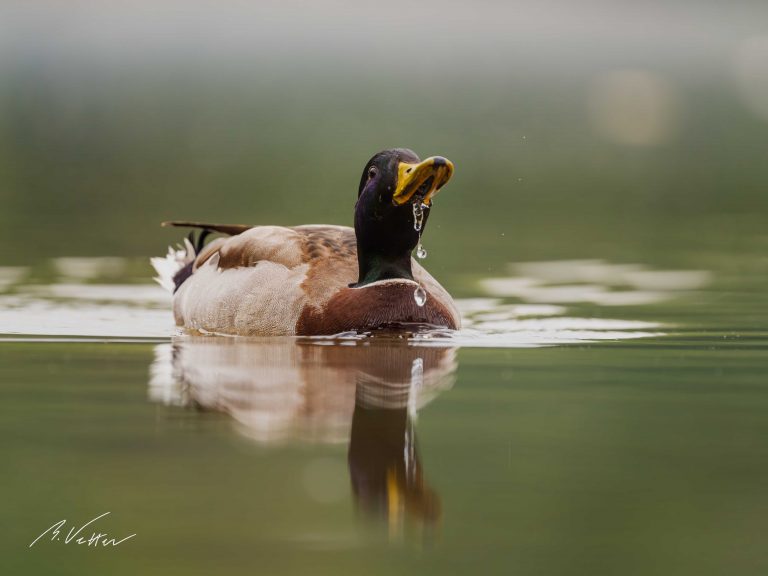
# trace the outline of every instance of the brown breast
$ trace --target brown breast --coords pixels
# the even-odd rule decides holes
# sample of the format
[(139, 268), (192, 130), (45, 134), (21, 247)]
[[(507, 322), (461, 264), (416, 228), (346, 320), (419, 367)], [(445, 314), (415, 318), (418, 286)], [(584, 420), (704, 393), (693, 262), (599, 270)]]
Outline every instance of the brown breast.
[(304, 307), (296, 324), (296, 335), (328, 335), (353, 330), (367, 330), (398, 323), (421, 323), (454, 329), (458, 328), (453, 315), (445, 304), (428, 292), (425, 306), (417, 306), (414, 297), (415, 283), (391, 281), (373, 284), (362, 288), (346, 288), (339, 291), (321, 308), (308, 305)]

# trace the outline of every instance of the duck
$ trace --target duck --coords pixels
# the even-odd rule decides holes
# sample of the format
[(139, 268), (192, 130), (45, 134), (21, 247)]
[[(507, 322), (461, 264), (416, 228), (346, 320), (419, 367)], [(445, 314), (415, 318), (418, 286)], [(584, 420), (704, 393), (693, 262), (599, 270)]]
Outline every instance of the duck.
[[(254, 225), (228, 225), (186, 221), (163, 222), (163, 226), (193, 228), (180, 249), (169, 248), (166, 258), (151, 258), (158, 282), (172, 293), (172, 307), (176, 325), (195, 332), (242, 336), (314, 336), (371, 331), (416, 325), (459, 330), (460, 314), (448, 291), (411, 256), (419, 243), (431, 214), (435, 197), (453, 176), (454, 164), (440, 155), (421, 160), (411, 149), (395, 148), (378, 152), (366, 163), (360, 180), (354, 212), (354, 227), (318, 224), (294, 226)], [(211, 234), (221, 235), (206, 243)]]

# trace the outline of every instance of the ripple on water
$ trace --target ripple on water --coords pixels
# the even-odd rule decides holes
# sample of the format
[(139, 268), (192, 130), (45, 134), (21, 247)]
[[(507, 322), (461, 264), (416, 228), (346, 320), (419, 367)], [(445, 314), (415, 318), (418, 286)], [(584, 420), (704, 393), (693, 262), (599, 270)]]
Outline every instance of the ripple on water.
[(701, 289), (712, 281), (711, 272), (701, 270), (655, 270), (640, 264), (616, 264), (597, 259), (515, 263), (509, 265), (510, 275), (505, 277), (487, 278), (480, 281), (480, 287), (487, 294), (498, 297), (515, 298), (528, 302), (562, 304), (589, 303), (601, 306), (638, 306), (663, 302), (686, 292)]
[[(409, 332), (410, 343), (417, 346), (526, 347), (645, 338), (663, 335), (668, 328), (661, 323), (627, 318), (608, 318), (576, 314), (581, 303), (601, 306), (641, 306), (661, 302), (703, 287), (710, 279), (710, 273), (703, 271), (654, 270), (638, 264), (613, 264), (598, 260), (581, 261), (538, 262), (509, 265), (510, 275), (502, 278), (487, 278), (479, 281), (480, 290), (489, 296), (456, 300), (464, 323), (460, 331), (414, 327)], [(60, 277), (51, 284), (22, 284), (28, 276), (26, 269), (6, 269), (3, 274), (5, 294), (0, 294), (0, 334), (5, 340), (21, 335), (55, 337), (126, 338), (169, 338), (180, 333), (174, 325), (170, 309), (170, 295), (158, 286), (147, 284), (78, 283), (73, 276), (89, 277), (90, 283), (115, 272), (117, 261), (103, 258), (95, 262), (59, 260), (54, 268), (61, 271)], [(351, 341), (392, 335), (355, 333), (314, 339), (317, 345), (344, 345)]]

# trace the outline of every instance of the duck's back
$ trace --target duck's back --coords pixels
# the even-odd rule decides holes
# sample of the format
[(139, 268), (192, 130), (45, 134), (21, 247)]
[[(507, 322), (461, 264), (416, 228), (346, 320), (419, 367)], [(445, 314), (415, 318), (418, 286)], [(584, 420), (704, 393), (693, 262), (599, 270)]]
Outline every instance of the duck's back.
[[(355, 234), (353, 228), (327, 225), (311, 225), (291, 228), (274, 226), (256, 226), (229, 238), (220, 238), (205, 246), (195, 258), (190, 276), (180, 284), (172, 300), (177, 325), (208, 332), (254, 336), (332, 334), (348, 330), (364, 330), (400, 322), (418, 322), (453, 328), (459, 328), (459, 315), (449, 295), (430, 274), (414, 260), (411, 266), (416, 282), (404, 279), (379, 281), (359, 288), (349, 288), (359, 278)], [(412, 296), (419, 282), (427, 292), (427, 302), (419, 307)]]

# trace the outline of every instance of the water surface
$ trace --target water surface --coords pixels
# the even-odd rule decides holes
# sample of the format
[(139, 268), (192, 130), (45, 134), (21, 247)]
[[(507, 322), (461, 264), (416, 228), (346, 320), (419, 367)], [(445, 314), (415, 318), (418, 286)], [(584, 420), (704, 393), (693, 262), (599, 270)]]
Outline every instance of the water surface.
[[(475, 279), (475, 297), (458, 299), (466, 327), (457, 334), (434, 332), (403, 339), (392, 335), (253, 339), (186, 335), (172, 325), (167, 293), (124, 272), (139, 263), (115, 259), (55, 260), (38, 269), (6, 269), (0, 316), (6, 474), (6, 516), (12, 526), (1, 547), (13, 573), (153, 572), (184, 573), (372, 573), (475, 572), (478, 566), (497, 573), (760, 574), (768, 565), (764, 546), (768, 444), (766, 371), (768, 335), (760, 326), (767, 307), (760, 276), (742, 275), (737, 284), (714, 269), (666, 269), (602, 260), (507, 263), (504, 274)], [(29, 550), (27, 545), (58, 519), (80, 524), (109, 510), (98, 526), (113, 536), (137, 535), (115, 549), (91, 549), (41, 539)]]

